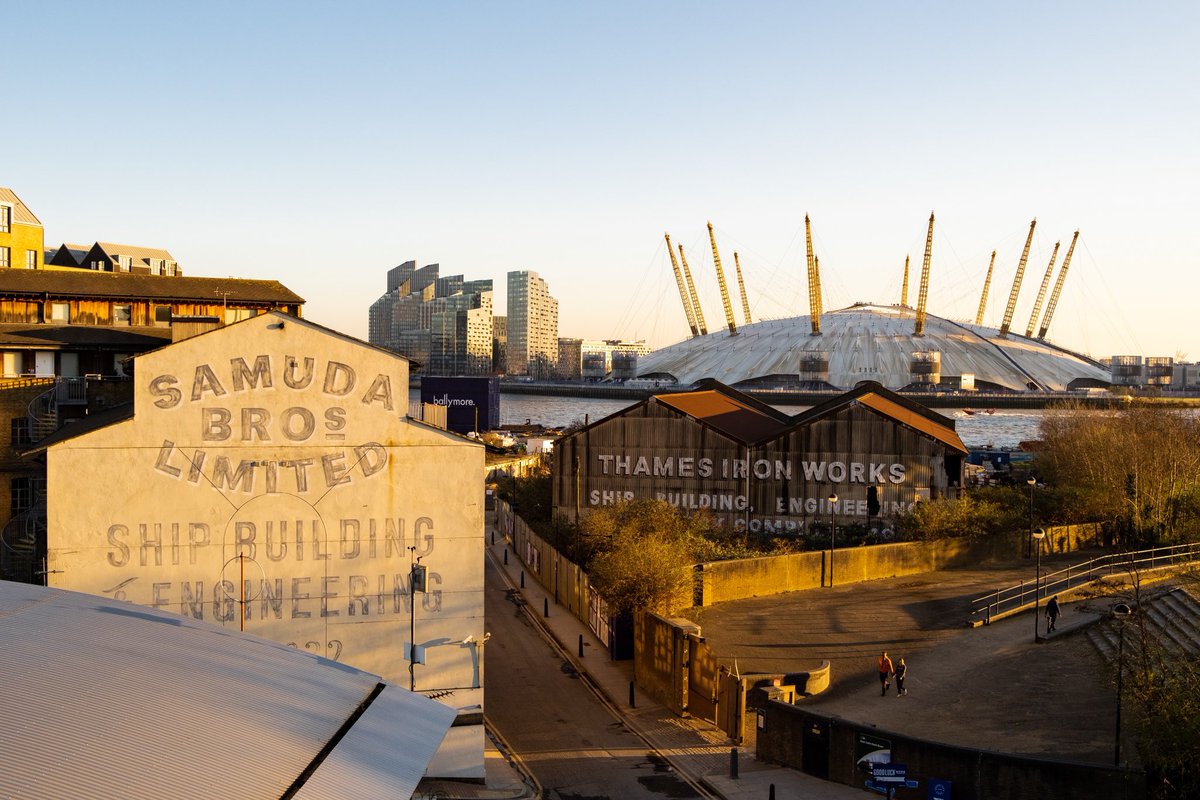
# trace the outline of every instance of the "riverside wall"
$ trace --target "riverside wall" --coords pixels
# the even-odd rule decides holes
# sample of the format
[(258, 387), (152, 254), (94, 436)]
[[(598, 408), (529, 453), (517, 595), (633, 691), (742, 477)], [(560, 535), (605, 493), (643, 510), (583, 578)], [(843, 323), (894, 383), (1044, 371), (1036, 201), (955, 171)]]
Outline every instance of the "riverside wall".
[[(1028, 538), (1026, 531), (976, 538), (957, 538), (842, 548), (834, 550), (832, 562), (832, 581), (837, 584), (854, 583), (935, 571), (940, 569), (973, 567), (980, 564), (1013, 560), (1021, 557)], [(822, 587), (830, 583), (830, 551), (823, 550), (776, 556), (705, 563), (696, 566), (696, 605), (706, 606), (728, 601)], [(1103, 545), (1103, 535), (1098, 523), (1050, 527), (1043, 545), (1045, 553), (1063, 553)]]

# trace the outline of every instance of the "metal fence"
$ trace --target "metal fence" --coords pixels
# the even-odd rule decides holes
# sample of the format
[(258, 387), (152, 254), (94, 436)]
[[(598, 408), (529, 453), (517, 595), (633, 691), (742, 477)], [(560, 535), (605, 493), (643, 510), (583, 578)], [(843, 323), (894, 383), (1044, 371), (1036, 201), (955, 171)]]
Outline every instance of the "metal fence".
[(1035, 602), (1035, 597), (1040, 600), (1107, 576), (1152, 570), (1174, 566), (1200, 559), (1200, 543), (1190, 543), (1105, 555), (1041, 576), (1040, 580), (1025, 581), (972, 600), (972, 618), (985, 624), (1018, 611)]

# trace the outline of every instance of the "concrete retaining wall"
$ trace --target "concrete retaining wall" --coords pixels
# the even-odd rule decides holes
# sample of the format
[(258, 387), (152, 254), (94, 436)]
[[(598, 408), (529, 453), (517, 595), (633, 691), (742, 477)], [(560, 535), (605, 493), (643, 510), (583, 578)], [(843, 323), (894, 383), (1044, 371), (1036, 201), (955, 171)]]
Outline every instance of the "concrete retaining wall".
[(918, 780), (918, 788), (898, 791), (897, 797), (925, 797), (930, 779), (951, 780), (953, 800), (991, 800), (1002, 797), (1011, 800), (1074, 800), (1078, 798), (1104, 798), (1108, 800), (1141, 800), (1146, 797), (1145, 775), (1139, 771), (1096, 764), (1053, 761), (931, 742), (818, 713), (785, 703), (769, 702), (760, 711), (756, 750), (757, 759), (784, 765), (860, 789), (870, 774), (857, 764), (864, 751), (859, 737), (890, 744), (890, 760), (907, 765), (908, 778)]
[[(1028, 541), (1028, 532), (1016, 532), (977, 539), (959, 538), (854, 547), (834, 550), (831, 579), (835, 585), (930, 572), (940, 569), (970, 567), (986, 562), (1012, 560), (1020, 557)], [(822, 587), (830, 581), (829, 550), (777, 556), (707, 563), (697, 566), (700, 588), (696, 604), (706, 606), (726, 601)], [(1099, 524), (1084, 524), (1049, 528), (1043, 544), (1046, 553), (1061, 553), (1104, 544)]]

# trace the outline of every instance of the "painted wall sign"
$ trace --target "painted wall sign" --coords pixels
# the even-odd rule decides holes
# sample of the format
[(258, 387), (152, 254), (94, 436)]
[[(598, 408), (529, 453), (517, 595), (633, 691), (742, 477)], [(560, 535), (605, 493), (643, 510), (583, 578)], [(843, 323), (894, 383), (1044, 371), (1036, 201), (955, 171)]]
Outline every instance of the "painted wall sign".
[[(320, 327), (281, 315), (264, 315), (138, 357), (134, 418), (60, 442), (48, 451), (48, 552), (52, 585), (104, 595), (247, 631), (374, 672), (407, 687), (410, 678), (404, 652), (412, 616), (426, 662), (415, 670), (417, 689), (452, 696), (451, 705), (480, 703), (478, 651), (462, 641), (483, 639), (483, 446), (406, 420), (407, 362)], [(409, 568), (416, 558), (428, 567), (426, 593), (413, 594)]]

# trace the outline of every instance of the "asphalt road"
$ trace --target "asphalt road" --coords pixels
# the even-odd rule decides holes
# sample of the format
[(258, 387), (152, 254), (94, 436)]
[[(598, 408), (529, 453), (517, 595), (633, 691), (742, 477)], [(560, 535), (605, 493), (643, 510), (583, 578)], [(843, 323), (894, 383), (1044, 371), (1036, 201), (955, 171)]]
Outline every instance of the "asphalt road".
[(566, 800), (656, 800), (701, 797), (615, 715), (581, 679), (572, 666), (547, 642), (523, 609), (519, 592), (509, 588), (489, 557), (485, 570), (485, 614), (492, 637), (488, 645), (485, 679), (488, 719), (542, 786), (546, 798)]

